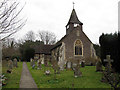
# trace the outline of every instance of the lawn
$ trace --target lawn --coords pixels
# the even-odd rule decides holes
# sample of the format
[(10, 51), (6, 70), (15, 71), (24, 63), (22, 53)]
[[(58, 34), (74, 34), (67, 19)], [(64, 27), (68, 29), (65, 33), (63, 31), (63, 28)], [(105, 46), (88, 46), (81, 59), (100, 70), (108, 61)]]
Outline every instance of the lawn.
[(22, 62), (18, 62), (18, 68), (15, 68), (15, 66), (12, 70), (12, 73), (6, 73), (7, 67), (7, 62), (6, 61), (2, 62), (2, 75), (3, 73), (8, 80), (5, 81), (5, 83), (8, 83), (6, 85), (2, 87), (3, 89), (6, 88), (19, 88), (19, 84), (21, 76), (22, 66)]
[[(63, 70), (65, 71), (61, 71), (61, 74), (57, 74), (57, 79), (55, 82), (54, 77), (54, 73), (52, 68), (44, 68), (44, 66), (42, 66), (43, 68), (42, 70), (32, 69), (32, 67), (31, 67), (29, 62), (27, 63), (28, 69), (29, 69), (31, 74), (32, 74), (32, 76), (36, 83), (39, 89), (40, 88), (110, 88), (110, 85), (105, 83), (100, 82), (102, 74), (99, 72), (95, 72), (95, 66), (86, 66), (83, 68), (81, 68), (82, 74), (83, 76), (78, 78), (74, 78), (74, 76), (73, 71), (67, 70), (69, 71)], [(51, 73), (52, 74), (48, 76), (44, 74), (44, 71), (48, 69), (50, 69)]]

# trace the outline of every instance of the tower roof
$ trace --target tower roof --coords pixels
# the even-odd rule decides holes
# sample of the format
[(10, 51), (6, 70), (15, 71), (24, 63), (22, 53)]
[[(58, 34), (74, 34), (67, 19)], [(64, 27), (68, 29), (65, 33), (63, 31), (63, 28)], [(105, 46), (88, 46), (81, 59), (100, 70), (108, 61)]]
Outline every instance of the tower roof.
[(79, 21), (79, 20), (76, 13), (75, 9), (73, 8), (70, 18), (67, 25), (66, 26), (72, 23), (73, 25), (73, 23), (83, 25), (83, 23)]

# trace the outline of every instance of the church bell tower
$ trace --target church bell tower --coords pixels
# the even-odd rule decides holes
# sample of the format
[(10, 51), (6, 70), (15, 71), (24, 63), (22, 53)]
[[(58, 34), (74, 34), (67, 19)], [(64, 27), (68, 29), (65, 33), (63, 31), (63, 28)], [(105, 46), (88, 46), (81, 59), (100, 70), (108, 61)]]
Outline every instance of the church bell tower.
[(66, 26), (66, 36), (68, 34), (73, 30), (74, 30), (75, 27), (80, 27), (82, 31), (82, 27), (83, 23), (79, 21), (78, 17), (77, 16), (76, 12), (74, 8), (74, 7), (73, 5), (73, 9), (69, 20)]

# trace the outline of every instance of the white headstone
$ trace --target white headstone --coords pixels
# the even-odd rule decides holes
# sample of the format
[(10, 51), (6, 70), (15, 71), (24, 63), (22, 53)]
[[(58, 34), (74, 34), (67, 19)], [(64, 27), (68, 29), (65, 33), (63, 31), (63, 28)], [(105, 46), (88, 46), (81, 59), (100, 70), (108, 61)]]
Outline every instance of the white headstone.
[(70, 69), (71, 67), (71, 62), (67, 62), (67, 68)]

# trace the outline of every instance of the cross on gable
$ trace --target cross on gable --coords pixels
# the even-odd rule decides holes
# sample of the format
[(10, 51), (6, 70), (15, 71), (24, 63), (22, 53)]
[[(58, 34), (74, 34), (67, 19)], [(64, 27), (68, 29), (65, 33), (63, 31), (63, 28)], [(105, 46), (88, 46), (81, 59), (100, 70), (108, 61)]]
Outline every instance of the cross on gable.
[(110, 60), (110, 55), (106, 55), (106, 59), (104, 59), (104, 61), (109, 63), (109, 64), (114, 61), (111, 59)]

